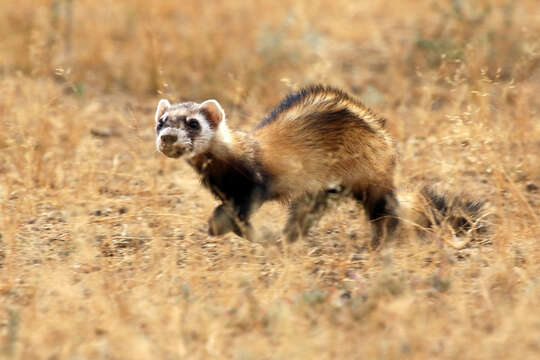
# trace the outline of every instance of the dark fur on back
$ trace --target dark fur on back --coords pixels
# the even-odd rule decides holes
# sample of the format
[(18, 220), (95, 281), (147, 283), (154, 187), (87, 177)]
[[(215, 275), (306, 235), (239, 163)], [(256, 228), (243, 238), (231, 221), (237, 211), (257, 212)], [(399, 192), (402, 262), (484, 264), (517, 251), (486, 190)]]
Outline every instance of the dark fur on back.
[(272, 122), (277, 119), (278, 115), (284, 112), (299, 103), (303, 100), (307, 98), (309, 94), (318, 91), (324, 91), (323, 87), (319, 85), (315, 85), (313, 86), (304, 88), (296, 92), (288, 94), (277, 107), (276, 107), (257, 125), (256, 130)]
[[(327, 94), (329, 98), (331, 98), (334, 103), (346, 103), (353, 104), (358, 107), (362, 108), (371, 113), (369, 109), (346, 93), (339, 89), (330, 86), (316, 85), (312, 85), (301, 89), (296, 92), (287, 95), (278, 106), (273, 109), (257, 126), (256, 130), (269, 124), (278, 119), (280, 115), (286, 112), (296, 106), (309, 104), (316, 100), (316, 96), (322, 94)], [(385, 119), (381, 118), (379, 120), (381, 126), (385, 125)], [(321, 113), (322, 117), (333, 114), (330, 112), (328, 113)]]

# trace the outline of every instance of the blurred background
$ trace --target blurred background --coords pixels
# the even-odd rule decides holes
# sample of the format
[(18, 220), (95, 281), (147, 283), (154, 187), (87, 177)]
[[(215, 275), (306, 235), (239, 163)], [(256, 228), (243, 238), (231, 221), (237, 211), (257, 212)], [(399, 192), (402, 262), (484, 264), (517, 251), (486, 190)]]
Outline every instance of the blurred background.
[[(197, 1), (128, 1), (38, 0), (2, 3), (1, 69), (4, 76), (13, 75), (51, 79), (68, 84), (75, 95), (80, 97), (107, 94), (185, 98), (219, 97), (231, 110), (256, 111), (253, 107), (264, 101), (274, 102), (292, 87), (313, 82), (331, 83), (344, 88), (379, 108), (410, 106), (421, 101), (440, 107), (448, 103), (446, 90), (461, 80), (473, 85), (475, 81), (521, 82), (532, 79), (539, 64), (538, 45), (538, 13), (535, 1), (414, 1), (389, 5), (382, 1), (255, 1), (247, 3), (239, 1), (210, 2), (203, 4)], [(442, 93), (425, 95), (419, 91), (424, 86), (434, 86)]]
[[(540, 349), (537, 311), (539, 307), (540, 125), (540, 14), (537, 0), (352, 1), (348, 0), (219, 1), (135, 0), (0, 0), (0, 355), (18, 359), (129, 358), (233, 358), (237, 359), (310, 358), (534, 358)], [(330, 84), (351, 93), (384, 117), (399, 147), (398, 187), (437, 182), (453, 192), (488, 201), (492, 231), (484, 243), (459, 239), (442, 227), (433, 229), (427, 239), (407, 238), (377, 254), (365, 250), (370, 228), (354, 204), (346, 202), (328, 216), (288, 254), (249, 243), (231, 234), (214, 239), (206, 235), (206, 219), (216, 204), (186, 163), (165, 158), (155, 151), (153, 113), (160, 97), (173, 101), (218, 99), (225, 109), (231, 127), (249, 131), (288, 93), (311, 83)], [(277, 232), (284, 223), (286, 210), (274, 203), (262, 208), (257, 224)]]

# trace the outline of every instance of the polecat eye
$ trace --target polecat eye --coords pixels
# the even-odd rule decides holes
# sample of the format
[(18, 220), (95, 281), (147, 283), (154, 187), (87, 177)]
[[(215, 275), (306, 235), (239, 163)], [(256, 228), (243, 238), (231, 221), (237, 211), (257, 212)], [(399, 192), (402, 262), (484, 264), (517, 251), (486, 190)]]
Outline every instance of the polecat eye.
[(187, 125), (190, 129), (194, 130), (198, 130), (200, 127), (200, 125), (198, 121), (194, 119), (190, 119), (187, 121)]
[(157, 131), (161, 130), (162, 129), (164, 125), (164, 121), (163, 119), (159, 119), (158, 121), (157, 128), (156, 126)]

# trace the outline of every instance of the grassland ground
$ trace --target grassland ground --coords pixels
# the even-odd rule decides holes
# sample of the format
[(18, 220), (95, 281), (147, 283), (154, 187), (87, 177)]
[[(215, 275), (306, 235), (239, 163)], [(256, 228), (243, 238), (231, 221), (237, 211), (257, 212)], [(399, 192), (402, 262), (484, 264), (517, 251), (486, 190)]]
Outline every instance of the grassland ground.
[[(0, 356), (15, 359), (470, 359), (536, 359), (540, 351), (540, 16), (536, 0), (504, 1), (383, 2), (317, 1), (227, 1), (203, 4), (197, 1), (21, 1), (15, 6), (8, 2), (0, 3), (0, 119)], [(232, 234), (209, 238), (206, 220), (217, 203), (202, 187), (192, 169), (182, 161), (168, 159), (155, 151), (153, 115), (158, 99), (201, 101), (212, 97), (222, 102), (232, 127), (250, 130), (287, 92), (317, 81), (346, 89), (388, 119), (387, 126), (399, 146), (398, 184), (401, 188), (436, 182), (455, 192), (488, 202), (490, 233), (481, 241), (456, 237), (444, 225), (430, 230), (427, 237), (405, 236), (377, 251), (366, 249), (370, 227), (355, 204), (347, 201), (329, 212), (305, 239), (282, 250), (250, 243)], [(278, 236), (287, 211), (278, 204), (268, 204), (255, 216), (256, 227)]]

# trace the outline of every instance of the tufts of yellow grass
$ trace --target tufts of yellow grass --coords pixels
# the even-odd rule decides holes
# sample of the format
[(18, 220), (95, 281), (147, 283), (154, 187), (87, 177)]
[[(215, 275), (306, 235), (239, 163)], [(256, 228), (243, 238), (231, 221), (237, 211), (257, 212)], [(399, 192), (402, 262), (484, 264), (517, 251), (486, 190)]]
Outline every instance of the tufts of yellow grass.
[[(536, 0), (504, 1), (383, 2), (319, 1), (183, 1), (23, 0), (0, 3), (0, 222), (0, 355), (15, 359), (221, 359), (342, 359), (346, 358), (423, 359), (534, 359), (540, 351), (540, 191), (540, 20)], [(223, 103), (233, 127), (249, 129), (288, 92), (312, 81), (343, 87), (385, 116), (400, 148), (399, 186), (438, 182), (454, 192), (489, 202), (491, 231), (484, 243), (455, 238), (444, 226), (433, 229), (425, 239), (407, 236), (375, 253), (366, 249), (370, 228), (353, 202), (346, 202), (329, 213), (305, 240), (283, 250), (249, 243), (231, 234), (214, 239), (206, 235), (206, 218), (216, 204), (186, 164), (163, 157), (154, 151), (153, 110), (159, 98), (200, 101), (212, 97)], [(267, 204), (256, 217), (256, 225), (277, 234), (287, 215), (279, 205)]]

